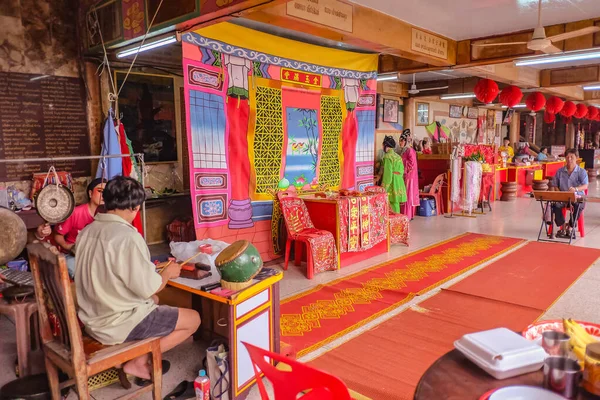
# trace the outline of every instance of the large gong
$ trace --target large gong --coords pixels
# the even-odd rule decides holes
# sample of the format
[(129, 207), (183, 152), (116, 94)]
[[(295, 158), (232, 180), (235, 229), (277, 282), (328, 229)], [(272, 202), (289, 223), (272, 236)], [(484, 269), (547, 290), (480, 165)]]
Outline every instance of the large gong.
[(51, 184), (44, 187), (38, 194), (35, 201), (35, 205), (38, 213), (46, 222), (53, 224), (61, 223), (69, 217), (75, 208), (75, 201), (74, 196), (70, 189), (62, 185)]
[(27, 243), (27, 229), (23, 220), (14, 212), (6, 208), (0, 207), (0, 244), (0, 266), (16, 258), (24, 249)]

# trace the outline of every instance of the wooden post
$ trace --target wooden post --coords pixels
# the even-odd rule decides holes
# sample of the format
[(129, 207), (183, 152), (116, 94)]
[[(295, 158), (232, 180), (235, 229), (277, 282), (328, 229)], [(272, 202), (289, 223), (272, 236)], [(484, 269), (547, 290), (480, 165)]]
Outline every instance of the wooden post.
[(520, 125), (520, 113), (519, 113), (515, 111), (512, 118), (509, 130), (509, 134), (508, 134), (510, 141), (510, 142), (515, 150), (515, 155), (516, 153), (516, 145), (519, 141)]
[(414, 132), (416, 115), (415, 114), (416, 111), (415, 106), (415, 98), (406, 98), (404, 101), (404, 129), (411, 129), (411, 132)]
[(574, 147), (575, 139), (575, 133), (576, 135), (574, 123), (568, 123), (566, 127), (566, 136), (565, 143), (566, 149), (569, 149)]

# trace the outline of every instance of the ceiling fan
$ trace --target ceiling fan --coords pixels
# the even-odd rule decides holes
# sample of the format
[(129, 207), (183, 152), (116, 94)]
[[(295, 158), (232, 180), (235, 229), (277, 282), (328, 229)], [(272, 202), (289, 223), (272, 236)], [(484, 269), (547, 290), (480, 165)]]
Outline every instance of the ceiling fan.
[(413, 73), (413, 82), (411, 86), (410, 90), (408, 90), (408, 93), (412, 95), (416, 95), (422, 91), (430, 91), (448, 89), (448, 86), (439, 87), (429, 88), (418, 89), (416, 83), (416, 73)]
[(536, 51), (540, 51), (547, 54), (562, 52), (562, 50), (552, 44), (552, 43), (569, 39), (594, 33), (600, 31), (600, 27), (595, 26), (589, 27), (548, 37), (546, 35), (545, 29), (542, 24), (541, 16), (542, 6), (542, 0), (539, 0), (538, 11), (538, 24), (533, 33), (532, 38), (529, 42), (515, 42), (495, 43), (473, 44), (474, 47), (510, 46), (511, 45), (527, 45), (528, 50)]

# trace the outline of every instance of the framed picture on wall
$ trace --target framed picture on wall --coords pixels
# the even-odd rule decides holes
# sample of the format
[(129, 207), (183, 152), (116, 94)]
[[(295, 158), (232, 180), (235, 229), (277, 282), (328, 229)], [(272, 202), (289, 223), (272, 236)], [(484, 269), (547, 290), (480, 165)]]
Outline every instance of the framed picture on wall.
[(449, 112), (449, 117), (452, 118), (461, 118), (462, 116), (463, 107), (458, 105), (450, 105)]
[[(144, 153), (144, 159), (146, 163), (174, 162), (178, 161), (176, 130), (175, 89), (173, 77), (161, 75), (135, 73), (131, 72), (125, 81), (118, 100), (118, 111), (127, 136), (131, 140), (134, 153)], [(115, 71), (117, 88), (122, 86), (125, 76), (125, 72)]]
[(421, 103), (417, 102), (416, 105), (416, 125), (420, 126), (424, 126), (429, 125), (429, 103)]
[(477, 119), (478, 117), (478, 108), (470, 107), (468, 107), (467, 118), (472, 119)]
[(383, 104), (384, 105), (383, 110), (383, 122), (394, 123), (398, 123), (399, 101), (390, 99), (384, 99)]

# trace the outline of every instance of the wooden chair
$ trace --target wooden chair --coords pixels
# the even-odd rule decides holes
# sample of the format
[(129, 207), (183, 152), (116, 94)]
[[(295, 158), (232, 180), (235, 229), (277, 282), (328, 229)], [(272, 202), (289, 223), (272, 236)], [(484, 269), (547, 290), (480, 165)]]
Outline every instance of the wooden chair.
[[(83, 336), (77, 317), (74, 299), (71, 289), (65, 258), (61, 255), (55, 255), (38, 242), (27, 246), (34, 280), (42, 341), (49, 384), (53, 400), (61, 399), (60, 388), (75, 385), (80, 400), (91, 399), (88, 387), (88, 378), (145, 354), (151, 353), (153, 368), (153, 385), (146, 386), (120, 398), (127, 399), (152, 391), (154, 400), (161, 400), (162, 370), (161, 363), (162, 359), (159, 338), (154, 338), (112, 346), (105, 346), (87, 336)], [(55, 314), (61, 328), (56, 338), (52, 333), (49, 317), (51, 311)], [(58, 369), (68, 374), (71, 379), (59, 385)]]
[(435, 199), (437, 216), (444, 215), (444, 206), (442, 196), (442, 191), (444, 180), (446, 173), (437, 176), (434, 181), (429, 191), (430, 192), (420, 192), (419, 195), (420, 198), (425, 197), (432, 197)]

